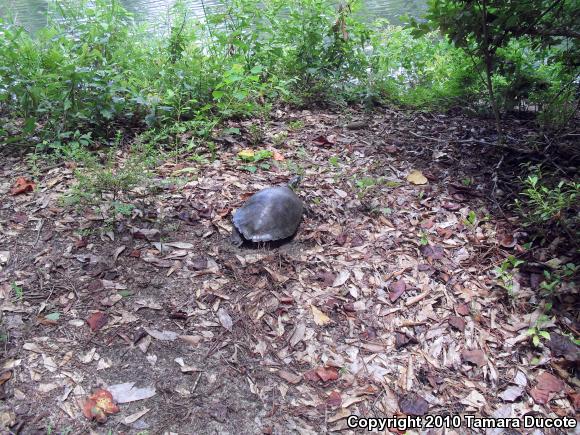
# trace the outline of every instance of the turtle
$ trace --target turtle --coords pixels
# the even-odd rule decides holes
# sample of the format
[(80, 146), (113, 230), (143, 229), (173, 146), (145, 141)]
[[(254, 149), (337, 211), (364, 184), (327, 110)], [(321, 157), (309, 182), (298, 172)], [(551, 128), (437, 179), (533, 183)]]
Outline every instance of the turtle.
[(291, 237), (295, 234), (300, 222), (303, 211), (303, 204), (301, 200), (293, 191), (300, 181), (300, 176), (294, 176), (287, 185), (270, 187), (260, 190), (249, 198), (245, 204), (232, 215), (233, 229), (231, 237), (232, 244), (239, 247), (246, 241), (257, 242), (277, 241)]

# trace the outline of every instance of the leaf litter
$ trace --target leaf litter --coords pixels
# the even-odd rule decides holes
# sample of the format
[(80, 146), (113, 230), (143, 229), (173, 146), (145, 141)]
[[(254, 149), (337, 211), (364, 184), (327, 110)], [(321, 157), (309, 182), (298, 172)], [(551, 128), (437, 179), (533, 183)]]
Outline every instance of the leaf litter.
[[(525, 330), (533, 325), (535, 306), (529, 301), (536, 271), (518, 278), (521, 297), (514, 305), (498, 285), (492, 269), (522, 248), (517, 228), (486, 201), (500, 153), (464, 139), (488, 131), (483, 122), (458, 115), (433, 115), (385, 109), (355, 128), (344, 127), (342, 115), (326, 112), (277, 110), (268, 138), (285, 130), (288, 138), (284, 147), (273, 151), (270, 171), (240, 172), (236, 157), (250, 148), (244, 141), (224, 144), (214, 163), (169, 160), (157, 169), (158, 182), (169, 176), (182, 177), (180, 187), (163, 187), (138, 199), (138, 211), (116, 223), (113, 231), (100, 230), (104, 219), (114, 218), (106, 208), (85, 212), (61, 207), (58, 198), (73, 181), (73, 167), (64, 164), (30, 182), (29, 176), (3, 191), (0, 218), (5, 230), (0, 236), (0, 304), (10, 335), (0, 378), (3, 420), (26, 431), (72, 428), (76, 433), (111, 430), (164, 432), (311, 433), (345, 429), (348, 414), (376, 416), (475, 413), (487, 417), (539, 411), (544, 416), (575, 415), (580, 399), (572, 371), (579, 349), (552, 323), (542, 368), (531, 363), (542, 350), (533, 348)], [(294, 164), (301, 166), (304, 178), (298, 191), (308, 208), (294, 241), (279, 246), (239, 249), (228, 244), (231, 212), (248, 196), (266, 186), (288, 181)], [(8, 157), (0, 170), (10, 181), (30, 172), (20, 159)], [(513, 123), (505, 128), (515, 137), (529, 134), (525, 124)], [(423, 136), (436, 138), (431, 146), (407, 133), (421, 125)], [(305, 129), (292, 131), (286, 125), (296, 119), (304, 120)], [(488, 218), (465, 224), (470, 209)], [(229, 121), (243, 132), (250, 121)], [(461, 186), (467, 176), (473, 185)]]

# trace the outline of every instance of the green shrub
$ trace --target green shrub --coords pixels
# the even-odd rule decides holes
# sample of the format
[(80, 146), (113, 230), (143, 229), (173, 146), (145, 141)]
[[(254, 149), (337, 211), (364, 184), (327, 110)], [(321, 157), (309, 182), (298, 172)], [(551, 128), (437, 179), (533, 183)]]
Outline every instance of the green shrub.
[(540, 168), (533, 168), (531, 174), (523, 180), (523, 189), (521, 193), (522, 199), (516, 199), (516, 206), (526, 224), (548, 229), (552, 226), (562, 226), (569, 231), (577, 231), (579, 222), (578, 198), (580, 198), (580, 183), (572, 181), (561, 180), (552, 184), (547, 183), (543, 178)]
[(408, 105), (422, 107), (430, 107), (455, 104), (459, 98), (465, 99), (474, 81), (471, 61), (461, 50), (454, 47), (433, 32), (418, 38), (413, 37), (412, 30), (390, 25), (379, 22), (372, 38), (373, 51), (371, 56), (374, 76), (372, 81), (378, 92), (388, 99)]

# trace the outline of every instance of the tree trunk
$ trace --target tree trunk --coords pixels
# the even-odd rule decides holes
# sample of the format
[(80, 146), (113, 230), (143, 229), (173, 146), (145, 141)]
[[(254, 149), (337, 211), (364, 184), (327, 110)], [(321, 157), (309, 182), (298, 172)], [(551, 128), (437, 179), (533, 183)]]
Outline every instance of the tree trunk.
[(500, 143), (503, 143), (503, 132), (501, 126), (501, 122), (499, 108), (496, 100), (492, 82), (493, 66), (493, 56), (490, 48), (487, 25), (487, 5), (486, 0), (482, 0), (482, 7), (483, 43), (482, 48), (485, 60), (486, 76), (486, 85), (495, 120), (496, 128), (498, 135), (498, 139)]

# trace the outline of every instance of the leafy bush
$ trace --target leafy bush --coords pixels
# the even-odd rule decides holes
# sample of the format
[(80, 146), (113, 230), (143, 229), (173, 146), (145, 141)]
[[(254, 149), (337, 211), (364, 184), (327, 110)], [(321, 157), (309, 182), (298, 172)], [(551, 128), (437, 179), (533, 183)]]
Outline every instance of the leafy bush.
[(544, 181), (540, 168), (534, 168), (532, 172), (527, 178), (523, 180), (524, 188), (521, 194), (524, 198), (516, 200), (516, 206), (527, 224), (545, 228), (552, 226), (562, 226), (569, 231), (578, 230), (579, 219), (578, 200), (580, 197), (580, 183), (572, 181), (561, 180), (554, 185), (551, 185)]
[(420, 38), (413, 38), (412, 30), (394, 26), (386, 26), (379, 22), (372, 38), (373, 51), (371, 57), (373, 72), (372, 84), (383, 97), (408, 105), (419, 107), (449, 105), (456, 103), (458, 99), (467, 97), (467, 91), (474, 81), (471, 61), (463, 52), (442, 39), (435, 33), (429, 33)]
[[(179, 2), (171, 9), (169, 29), (154, 36), (145, 25), (138, 25), (117, 0), (54, 1), (59, 16), (52, 17), (48, 26), (33, 36), (18, 26), (0, 21), (0, 108), (21, 130), (21, 136), (11, 135), (10, 141), (30, 140), (40, 144), (40, 150), (62, 150), (88, 136), (95, 147), (110, 145), (111, 136), (119, 129), (166, 130), (176, 125), (204, 125), (194, 130), (206, 139), (225, 118), (266, 114), (275, 102), (283, 100), (299, 104), (332, 102), (389, 100), (420, 107), (432, 107), (480, 99), (485, 89), (478, 79), (479, 69), (467, 53), (431, 32), (415, 40), (411, 31), (381, 23), (366, 25), (356, 18), (356, 1), (337, 6), (329, 0), (233, 0), (212, 8), (204, 20), (187, 17), (185, 2)], [(569, 67), (563, 59), (550, 63), (545, 60), (554, 57), (553, 51), (540, 50), (530, 41), (512, 38), (510, 43), (501, 45), (493, 56), (503, 59), (492, 71), (498, 100), (505, 109), (515, 107), (524, 99), (564, 118), (556, 105), (570, 102), (574, 94), (560, 91), (570, 82)], [(0, 128), (0, 141), (7, 143), (7, 131)]]

